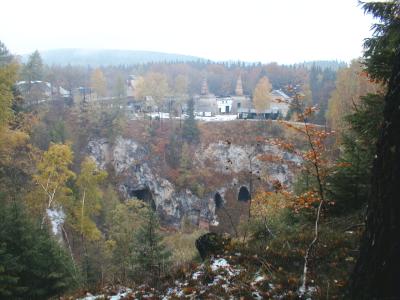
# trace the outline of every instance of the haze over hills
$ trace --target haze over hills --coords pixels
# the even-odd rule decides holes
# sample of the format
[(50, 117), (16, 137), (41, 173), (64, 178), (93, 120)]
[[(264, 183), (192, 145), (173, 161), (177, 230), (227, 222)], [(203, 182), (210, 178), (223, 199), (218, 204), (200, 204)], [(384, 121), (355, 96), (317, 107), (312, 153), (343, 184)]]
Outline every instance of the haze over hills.
[[(122, 65), (126, 65), (143, 64), (153, 62), (171, 62), (206, 61), (206, 59), (198, 57), (186, 55), (167, 53), (148, 51), (101, 49), (56, 49), (52, 50), (39, 51), (45, 64), (52, 65), (89, 65), (93, 66)], [(21, 57), (25, 63), (29, 54), (26, 54)]]
[[(139, 64), (166, 62), (210, 62), (210, 59), (195, 56), (160, 52), (137, 50), (105, 49), (84, 49), (72, 48), (70, 49), (56, 49), (40, 51), (41, 56), (45, 64), (50, 65), (59, 65), (64, 66), (69, 64), (74, 65), (89, 65), (93, 67), (104, 66), (132, 65)], [(310, 69), (313, 65), (324, 69), (325, 68), (329, 68), (335, 70), (346, 66), (345, 62), (334, 60), (325, 60), (321, 61), (311, 61), (298, 63), (294, 66), (304, 66)], [(30, 54), (24, 54), (21, 61), (26, 62)], [(242, 62), (248, 64), (259, 63), (257, 62)], [(234, 63), (237, 61), (225, 61), (228, 63)]]

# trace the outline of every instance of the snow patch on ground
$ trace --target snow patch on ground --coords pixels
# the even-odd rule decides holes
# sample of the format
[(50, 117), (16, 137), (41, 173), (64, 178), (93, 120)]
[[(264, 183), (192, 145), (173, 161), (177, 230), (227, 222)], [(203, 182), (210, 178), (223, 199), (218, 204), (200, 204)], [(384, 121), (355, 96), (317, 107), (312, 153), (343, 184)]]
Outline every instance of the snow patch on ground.
[(125, 289), (121, 289), (116, 295), (110, 296), (106, 296), (102, 294), (103, 295), (98, 295), (94, 296), (89, 293), (88, 293), (86, 297), (77, 299), (80, 300), (92, 300), (101, 299), (118, 300), (125, 299), (132, 291), (132, 290), (128, 288), (123, 288)]
[(165, 113), (161, 112), (160, 113), (154, 112), (155, 113), (151, 113), (145, 114), (148, 116), (154, 119), (159, 118), (164, 119), (168, 119), (170, 118), (170, 114), (169, 113)]
[(89, 293), (88, 293), (86, 297), (77, 299), (78, 300), (93, 300), (100, 299), (104, 299), (104, 295), (98, 295), (94, 296)]
[(123, 299), (128, 296), (128, 295), (131, 291), (132, 290), (128, 289), (126, 291), (121, 293), (121, 292), (116, 295), (110, 297), (109, 299), (112, 300), (118, 300)]
[(193, 280), (197, 280), (198, 278), (204, 274), (204, 272), (200, 271), (198, 271), (192, 274), (192, 278)]
[(265, 277), (260, 275), (259, 275), (254, 279), (253, 283), (255, 284), (265, 280)]
[(230, 266), (226, 259), (222, 258), (220, 258), (216, 260), (211, 264), (212, 271), (215, 271), (220, 268), (225, 268), (230, 267)]
[(229, 264), (227, 260), (223, 258), (219, 258), (219, 259), (214, 260), (211, 265), (211, 268), (213, 272), (218, 271), (216, 270), (222, 269), (226, 270), (228, 272), (229, 276), (237, 276), (240, 272), (240, 270), (239, 269), (235, 269)]
[(260, 292), (256, 291), (252, 293), (253, 298), (259, 300), (265, 299), (261, 296)]
[(194, 118), (197, 120), (204, 121), (208, 121), (210, 122), (215, 121), (220, 122), (236, 120), (237, 119), (237, 115), (216, 115), (211, 117), (197, 116)]
[[(161, 299), (165, 300), (174, 299), (238, 299), (238, 288), (243, 288), (250, 293), (252, 299), (265, 299), (266, 294), (260, 290), (259, 286), (269, 279), (260, 271), (252, 274), (249, 286), (242, 286), (242, 282), (239, 276), (241, 273), (246, 271), (242, 266), (236, 263), (234, 257), (230, 256), (226, 258), (219, 257), (215, 258), (198, 266), (185, 276), (184, 278), (175, 280), (171, 286), (162, 292), (144, 285), (132, 289), (120, 288), (118, 294), (111, 296), (110, 292), (105, 292), (101, 295), (95, 296), (89, 294), (78, 300), (92, 300), (109, 299), (113, 300), (132, 299)], [(234, 256), (242, 256), (239, 252)], [(273, 288), (272, 283), (269, 287)], [(284, 296), (279, 299), (284, 299)]]

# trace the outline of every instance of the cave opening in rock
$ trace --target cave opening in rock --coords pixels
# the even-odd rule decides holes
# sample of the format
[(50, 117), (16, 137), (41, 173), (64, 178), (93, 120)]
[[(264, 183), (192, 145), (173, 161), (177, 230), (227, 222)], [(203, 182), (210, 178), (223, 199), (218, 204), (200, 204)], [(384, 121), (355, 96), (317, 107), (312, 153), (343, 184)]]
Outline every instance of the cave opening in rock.
[(153, 210), (156, 210), (156, 206), (151, 192), (149, 188), (147, 187), (146, 187), (142, 189), (131, 190), (129, 194), (130, 197), (132, 198), (136, 198), (146, 203), (148, 203)]
[(251, 195), (248, 189), (246, 188), (248, 187), (242, 186), (239, 191), (238, 197), (238, 201), (246, 202), (250, 200), (251, 199)]
[(214, 197), (214, 200), (216, 209), (219, 209), (223, 207), (223, 200), (219, 192), (217, 192)]

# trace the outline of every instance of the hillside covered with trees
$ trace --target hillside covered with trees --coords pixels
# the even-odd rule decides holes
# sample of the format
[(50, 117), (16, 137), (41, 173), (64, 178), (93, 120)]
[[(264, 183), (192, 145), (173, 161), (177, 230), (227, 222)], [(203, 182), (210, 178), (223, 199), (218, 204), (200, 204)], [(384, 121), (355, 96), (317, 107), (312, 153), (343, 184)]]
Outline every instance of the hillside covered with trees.
[[(173, 61), (176, 62), (199, 61), (203, 61), (206, 59), (192, 56), (176, 54), (147, 51), (115, 50), (100, 50), (92, 49), (94, 50), (82, 49), (57, 49), (55, 50), (41, 51), (41, 55), (45, 64), (50, 65), (59, 65), (63, 66), (70, 65), (93, 66), (91, 67), (107, 66), (130, 65)], [(28, 55), (23, 56), (23, 60), (27, 61)]]

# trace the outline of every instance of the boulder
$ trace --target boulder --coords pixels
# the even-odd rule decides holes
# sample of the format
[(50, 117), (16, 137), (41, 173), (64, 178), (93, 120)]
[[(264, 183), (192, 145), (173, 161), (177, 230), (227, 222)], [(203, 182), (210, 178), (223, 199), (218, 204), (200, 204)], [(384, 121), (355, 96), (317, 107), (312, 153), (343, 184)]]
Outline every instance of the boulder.
[(195, 243), (197, 249), (203, 261), (204, 260), (210, 256), (214, 256), (223, 254), (226, 248), (230, 243), (231, 239), (228, 237), (219, 234), (213, 233), (206, 233), (198, 238)]

